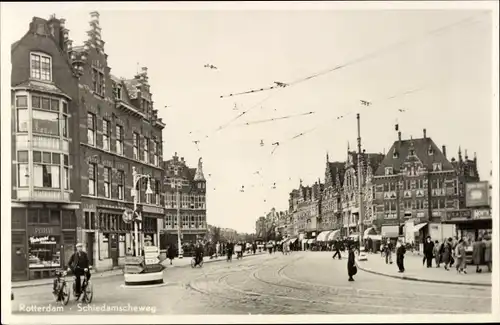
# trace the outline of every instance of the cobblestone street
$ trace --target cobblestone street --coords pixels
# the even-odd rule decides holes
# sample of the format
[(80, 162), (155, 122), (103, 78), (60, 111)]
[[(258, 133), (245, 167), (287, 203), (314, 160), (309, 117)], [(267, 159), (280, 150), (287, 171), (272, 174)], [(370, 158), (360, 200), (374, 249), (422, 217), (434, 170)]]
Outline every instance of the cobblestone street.
[[(125, 311), (125, 313), (184, 314), (367, 314), (398, 314), (403, 313), (418, 314), (451, 313), (489, 313), (491, 309), (491, 288), (460, 285), (437, 284), (396, 279), (359, 271), (354, 282), (347, 282), (346, 260), (332, 260), (330, 252), (295, 252), (290, 255), (275, 254), (249, 257), (231, 262), (208, 263), (202, 268), (179, 267), (165, 270), (164, 278), (166, 282), (163, 286), (136, 288), (123, 288), (123, 275), (94, 279), (95, 298), (89, 306), (77, 303), (72, 299), (62, 312), (67, 313), (112, 314), (91, 309), (103, 306), (150, 308), (139, 312)], [(13, 289), (16, 299), (12, 304), (13, 313), (23, 313), (24, 306), (55, 306), (51, 293), (51, 287), (46, 285)]]

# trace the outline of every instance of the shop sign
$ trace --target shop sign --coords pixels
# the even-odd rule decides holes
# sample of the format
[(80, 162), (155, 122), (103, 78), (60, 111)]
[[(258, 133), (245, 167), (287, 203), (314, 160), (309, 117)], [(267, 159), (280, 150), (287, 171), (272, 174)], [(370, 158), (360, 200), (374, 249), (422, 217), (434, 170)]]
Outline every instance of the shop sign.
[(142, 211), (148, 213), (162, 214), (164, 213), (164, 209), (160, 207), (149, 206), (147, 205), (142, 205)]
[(483, 182), (465, 183), (466, 197), (466, 207), (472, 207), (489, 206), (489, 199), (488, 190), (489, 186), (487, 181), (481, 181)]
[(29, 234), (32, 235), (52, 235), (60, 233), (60, 229), (61, 228), (52, 226), (53, 227), (44, 227), (30, 226), (29, 230)]
[(488, 209), (481, 209), (479, 210), (477, 209), (473, 211), (473, 218), (476, 219), (490, 219), (491, 217), (490, 210)]
[(34, 237), (29, 237), (30, 244), (56, 244), (56, 241), (54, 236), (50, 236), (36, 237), (32, 236)]
[(448, 211), (446, 215), (448, 220), (459, 219), (470, 219), (471, 217), (471, 210), (457, 210), (453, 211)]

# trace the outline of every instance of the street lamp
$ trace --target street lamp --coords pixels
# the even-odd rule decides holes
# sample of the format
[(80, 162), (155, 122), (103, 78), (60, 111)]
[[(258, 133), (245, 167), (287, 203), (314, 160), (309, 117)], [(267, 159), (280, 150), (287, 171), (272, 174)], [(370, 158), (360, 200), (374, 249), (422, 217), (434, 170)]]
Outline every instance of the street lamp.
[(176, 188), (176, 196), (177, 216), (177, 226), (178, 254), (178, 258), (183, 258), (182, 244), (181, 241), (181, 233), (180, 212), (180, 191), (182, 184), (179, 180), (173, 180), (171, 183), (172, 188)]
[(134, 199), (133, 204), (134, 202), (134, 216), (135, 214), (134, 223), (134, 237), (135, 255), (140, 256), (139, 252), (138, 229), (138, 224), (142, 219), (142, 215), (138, 214), (137, 209), (138, 198), (138, 194), (136, 188), (137, 188), (137, 184), (142, 178), (147, 178), (147, 188), (145, 194), (148, 195), (154, 194), (153, 193), (150, 186), (150, 175), (137, 174), (135, 167), (133, 165), (132, 169), (133, 183), (133, 187), (131, 191), (131, 194)]

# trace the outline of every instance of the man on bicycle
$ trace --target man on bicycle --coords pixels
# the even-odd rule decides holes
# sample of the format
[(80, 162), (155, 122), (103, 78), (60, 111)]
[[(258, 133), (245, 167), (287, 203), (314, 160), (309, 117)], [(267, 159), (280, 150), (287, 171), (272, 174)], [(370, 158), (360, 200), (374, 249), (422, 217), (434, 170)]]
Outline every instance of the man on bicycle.
[(81, 276), (86, 274), (87, 282), (90, 278), (90, 272), (88, 272), (89, 266), (89, 262), (88, 255), (82, 250), (83, 246), (80, 242), (76, 246), (77, 250), (70, 258), (68, 265), (69, 266), (68, 270), (72, 270), (75, 277), (76, 291), (75, 293), (78, 300), (81, 293)]
[(195, 255), (196, 265), (199, 265), (203, 258), (204, 252), (202, 243), (199, 241), (195, 248)]

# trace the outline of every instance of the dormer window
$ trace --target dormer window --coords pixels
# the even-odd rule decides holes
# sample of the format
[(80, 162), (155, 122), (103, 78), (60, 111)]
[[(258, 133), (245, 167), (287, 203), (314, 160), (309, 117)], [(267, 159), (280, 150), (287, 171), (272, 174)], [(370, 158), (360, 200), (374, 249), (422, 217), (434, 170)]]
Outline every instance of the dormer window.
[(395, 150), (393, 153), (393, 158), (395, 159), (399, 158), (399, 153)]
[(442, 169), (442, 164), (440, 163), (433, 163), (433, 171), (441, 171)]
[(392, 175), (393, 173), (393, 167), (385, 167), (385, 175)]
[(47, 55), (40, 53), (31, 53), (30, 59), (31, 67), (31, 78), (37, 79), (45, 81), (52, 81), (52, 73), (51, 57)]
[(415, 156), (415, 151), (412, 147), (412, 149), (410, 149), (409, 154), (409, 156)]
[(428, 155), (433, 155), (434, 152), (432, 146), (429, 146), (428, 151)]
[(114, 93), (115, 99), (120, 100), (122, 99), (122, 85), (118, 84), (115, 84), (114, 87)]

